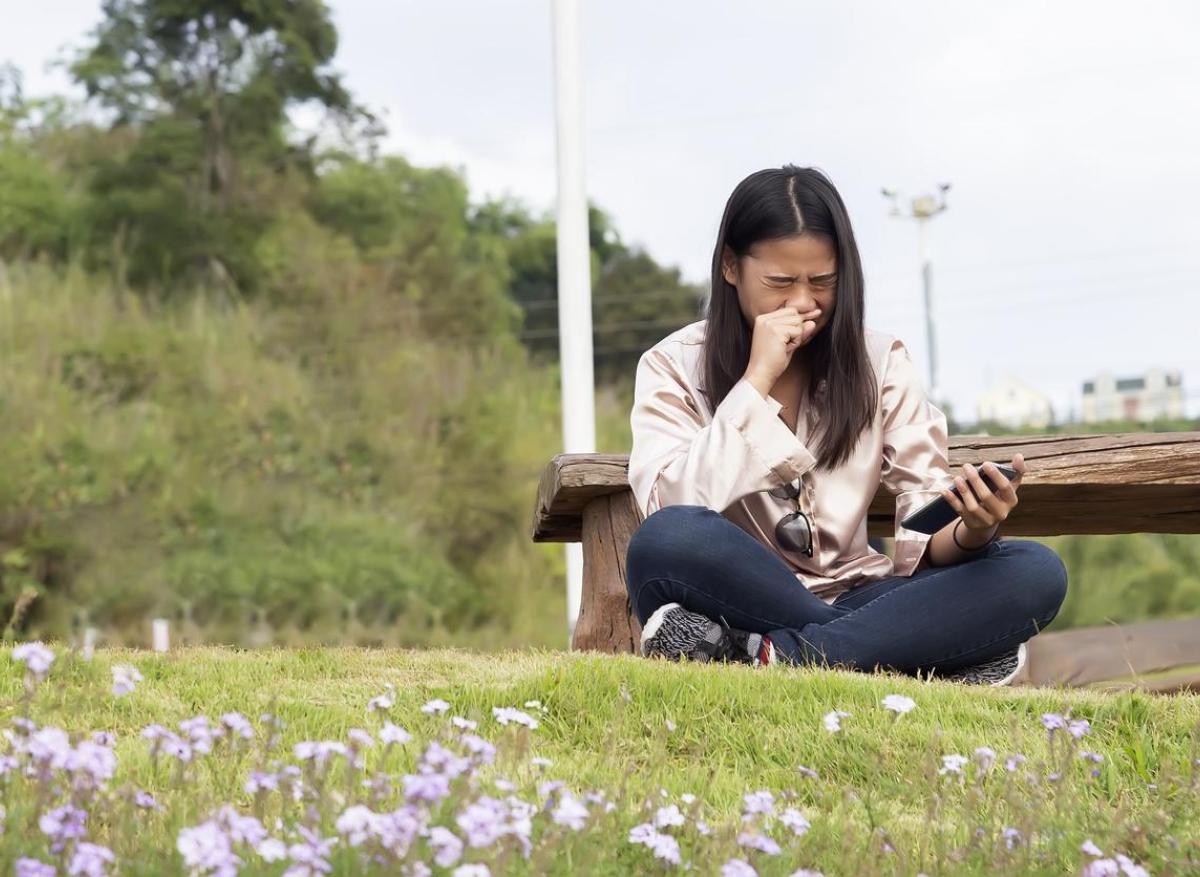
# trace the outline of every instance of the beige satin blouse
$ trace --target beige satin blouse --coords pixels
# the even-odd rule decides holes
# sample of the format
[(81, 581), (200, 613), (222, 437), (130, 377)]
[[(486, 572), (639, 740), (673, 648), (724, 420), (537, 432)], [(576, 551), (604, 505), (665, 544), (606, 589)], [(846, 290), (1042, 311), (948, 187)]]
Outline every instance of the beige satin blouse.
[[(764, 398), (745, 378), (737, 382), (710, 418), (706, 399), (697, 391), (703, 387), (701, 352), (706, 321), (700, 320), (673, 332), (641, 355), (636, 371), (629, 476), (632, 491), (644, 517), (669, 504), (694, 504), (714, 509), (782, 557), (801, 583), (828, 604), (844, 591), (892, 575), (910, 576), (920, 564), (931, 536), (902, 528), (899, 521), (954, 483), (948, 463), (946, 416), (929, 401), (906, 346), (894, 336), (867, 328), (864, 337), (880, 391), (875, 421), (848, 461), (834, 471), (818, 465), (805, 442), (815, 428), (828, 387), (823, 383), (813, 404), (804, 404), (795, 434), (777, 414), (783, 405), (772, 397)], [(798, 501), (814, 526), (813, 558), (779, 547), (774, 537), (776, 522), (796, 509), (795, 500), (775, 499), (768, 491), (799, 479), (804, 485)], [(896, 498), (894, 560), (868, 546), (865, 515), (881, 481)]]

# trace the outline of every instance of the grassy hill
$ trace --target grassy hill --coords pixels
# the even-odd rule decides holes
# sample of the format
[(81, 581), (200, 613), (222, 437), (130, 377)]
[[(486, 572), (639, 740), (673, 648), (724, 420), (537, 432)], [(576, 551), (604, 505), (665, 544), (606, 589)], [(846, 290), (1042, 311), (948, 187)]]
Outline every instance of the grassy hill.
[[(1200, 739), (1200, 697), (1039, 689), (978, 689), (899, 676), (664, 663), (632, 657), (531, 650), (481, 654), (458, 650), (270, 650), (188, 649), (165, 655), (103, 649), (90, 661), (60, 648), (46, 680), (26, 694), (20, 664), (3, 660), (5, 723), (20, 715), (78, 736), (103, 729), (115, 736), (116, 773), (100, 792), (74, 792), (74, 800), (89, 813), (88, 840), (112, 848), (122, 874), (188, 873), (177, 843), (225, 802), (258, 819), (272, 838), (300, 845), (296, 826), (306, 824), (327, 840), (332, 874), (361, 873), (371, 852), (382, 857), (377, 873), (398, 873), (395, 858), (368, 827), (352, 843), (359, 802), (377, 813), (429, 813), (428, 826), (444, 826), (464, 841), (479, 831), (479, 802), (502, 809), (526, 800), (530, 857), (524, 860), (515, 834), (465, 849), (446, 874), (468, 861), (489, 864), (493, 873), (648, 873), (685, 867), (714, 875), (735, 858), (764, 874), (791, 874), (802, 867), (833, 874), (1078, 874), (1093, 857), (1080, 849), (1088, 839), (1108, 857), (1121, 853), (1157, 874), (1195, 873), (1200, 866), (1200, 793), (1196, 773)], [(0, 841), (4, 869), (22, 855), (55, 861), (36, 821), (70, 793), (9, 769), (5, 789), (6, 829)], [(449, 771), (459, 756), (470, 758), (441, 799), (404, 811), (409, 778)], [(153, 761), (141, 730), (158, 724), (189, 750), (186, 760), (164, 751)], [(303, 788), (248, 792), (245, 785), (255, 770), (280, 778), (295, 763)], [(249, 719), (251, 738), (238, 737), (236, 719), (206, 745), (204, 723), (178, 724), (203, 713), (215, 727), (230, 710)], [(129, 695), (112, 694), (112, 667), (132, 663), (144, 678)], [(284, 866), (235, 843), (246, 873), (280, 874)], [(323, 758), (294, 748), (301, 741), (340, 741), (352, 749)], [(429, 861), (435, 850), (428, 838), (413, 837), (407, 861)], [(379, 734), (388, 720), (412, 737), (386, 748)], [(890, 711), (881, 702), (890, 694), (906, 695), (916, 704), (907, 714)], [(16, 724), (18, 729), (0, 750), (31, 760)], [(847, 713), (834, 733), (824, 724), (832, 711)], [(138, 791), (153, 795), (155, 808), (138, 807)], [(482, 740), (498, 747), (490, 764)], [(630, 842), (630, 831), (656, 845)]]

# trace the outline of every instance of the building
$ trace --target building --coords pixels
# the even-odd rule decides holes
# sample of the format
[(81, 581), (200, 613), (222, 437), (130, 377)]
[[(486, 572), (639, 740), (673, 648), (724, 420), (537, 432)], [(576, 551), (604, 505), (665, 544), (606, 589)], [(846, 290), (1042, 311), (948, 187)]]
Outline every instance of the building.
[(1149, 421), (1161, 418), (1186, 418), (1181, 373), (1177, 371), (1167, 372), (1161, 369), (1151, 369), (1141, 376), (1115, 378), (1110, 372), (1102, 372), (1094, 379), (1083, 382), (1082, 422), (1089, 423), (1117, 420)]
[(990, 386), (977, 400), (977, 417), (980, 422), (989, 421), (1014, 429), (1024, 427), (1044, 429), (1053, 424), (1055, 419), (1051, 402), (1046, 395), (1019, 379), (1009, 376)]

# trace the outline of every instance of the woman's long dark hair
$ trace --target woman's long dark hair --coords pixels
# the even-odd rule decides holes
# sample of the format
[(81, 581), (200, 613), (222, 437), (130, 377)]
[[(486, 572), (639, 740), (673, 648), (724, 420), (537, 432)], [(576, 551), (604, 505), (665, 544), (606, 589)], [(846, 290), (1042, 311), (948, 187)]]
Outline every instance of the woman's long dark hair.
[(817, 450), (809, 449), (824, 468), (836, 468), (850, 456), (865, 429), (872, 423), (876, 412), (877, 383), (867, 352), (864, 334), (864, 281), (860, 257), (845, 205), (829, 178), (819, 170), (789, 164), (753, 173), (736, 186), (726, 205), (713, 255), (711, 287), (702, 357), (706, 391), (711, 409), (715, 409), (744, 374), (749, 363), (753, 328), (741, 311), (736, 287), (726, 282), (721, 264), (726, 246), (740, 259), (758, 242), (806, 234), (822, 236), (830, 240), (836, 252), (837, 278), (835, 306), (831, 322), (793, 356), (802, 356), (808, 379), (801, 402), (809, 405), (823, 379), (828, 387), (819, 415), (821, 439)]

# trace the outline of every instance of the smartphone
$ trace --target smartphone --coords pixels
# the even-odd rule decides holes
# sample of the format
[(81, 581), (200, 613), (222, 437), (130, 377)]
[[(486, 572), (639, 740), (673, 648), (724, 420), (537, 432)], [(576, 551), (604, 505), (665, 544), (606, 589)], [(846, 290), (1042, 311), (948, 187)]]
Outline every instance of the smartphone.
[[(960, 515), (941, 494), (920, 508), (915, 510), (900, 522), (903, 527), (918, 532), (931, 535), (939, 531)], [(1017, 476), (1016, 470), (1006, 464), (992, 463), (1010, 480), (1014, 480)], [(997, 487), (980, 466), (975, 466), (979, 474), (992, 488)], [(956, 484), (950, 487), (961, 500), (961, 497)]]

